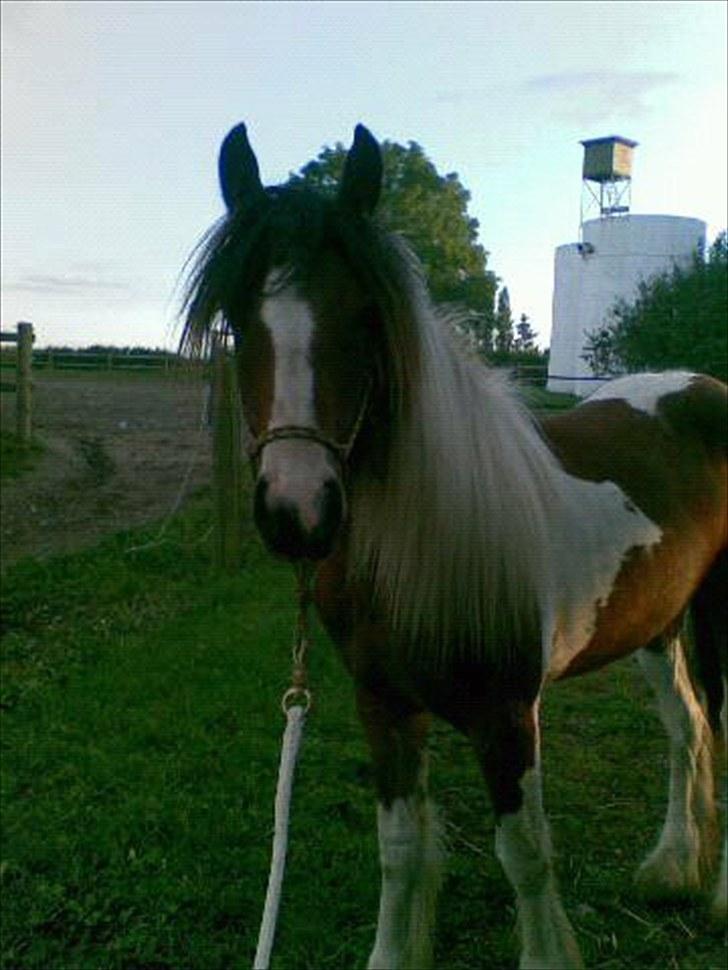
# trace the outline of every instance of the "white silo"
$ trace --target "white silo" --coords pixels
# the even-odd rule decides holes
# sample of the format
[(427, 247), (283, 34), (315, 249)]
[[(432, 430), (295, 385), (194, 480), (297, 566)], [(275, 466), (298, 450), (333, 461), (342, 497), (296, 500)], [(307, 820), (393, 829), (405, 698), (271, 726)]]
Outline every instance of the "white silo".
[[(600, 217), (582, 222), (581, 242), (563, 245), (556, 248), (548, 390), (585, 395), (602, 383), (582, 357), (588, 334), (600, 326), (618, 299), (630, 301), (636, 297), (639, 282), (670, 269), (674, 264), (687, 265), (696, 249), (705, 246), (706, 224), (698, 219), (665, 215), (635, 215), (629, 213), (628, 199), (631, 176), (631, 153), (636, 144), (617, 136), (585, 142), (584, 183), (587, 192), (598, 205)], [(598, 194), (590, 187), (590, 182), (598, 184)]]

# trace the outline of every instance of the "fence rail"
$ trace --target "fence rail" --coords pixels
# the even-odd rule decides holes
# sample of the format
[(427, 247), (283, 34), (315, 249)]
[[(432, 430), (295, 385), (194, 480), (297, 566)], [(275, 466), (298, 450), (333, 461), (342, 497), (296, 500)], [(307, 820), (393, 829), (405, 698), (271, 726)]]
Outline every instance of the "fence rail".
[[(51, 370), (143, 370), (159, 372), (166, 372), (180, 363), (180, 359), (173, 355), (141, 353), (124, 353), (85, 351), (58, 351), (39, 349), (34, 349), (32, 353), (32, 364), (36, 369)], [(12, 349), (7, 352), (3, 352), (1, 366), (6, 369), (15, 366), (15, 354)]]
[(517, 363), (509, 365), (504, 365), (506, 369), (510, 371), (513, 379), (517, 383), (544, 387), (548, 376), (548, 366), (546, 363), (540, 364), (526, 364)]
[(18, 322), (16, 331), (0, 331), (0, 343), (16, 343), (16, 352), (12, 355), (16, 374), (15, 383), (2, 382), (1, 389), (16, 392), (16, 430), (18, 438), (25, 444), (29, 443), (32, 430), (32, 374), (34, 333), (32, 323)]

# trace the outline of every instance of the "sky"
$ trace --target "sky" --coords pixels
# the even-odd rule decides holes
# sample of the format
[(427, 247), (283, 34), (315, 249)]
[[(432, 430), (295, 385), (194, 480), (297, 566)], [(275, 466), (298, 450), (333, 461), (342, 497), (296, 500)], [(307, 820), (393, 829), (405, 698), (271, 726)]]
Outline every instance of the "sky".
[(2, 330), (28, 319), (36, 325), (36, 346), (106, 344), (175, 348), (179, 333), (180, 273), (199, 236), (223, 213), (216, 172), (218, 146), (229, 128), (244, 119), (266, 184), (281, 182), (329, 145), (350, 143), (355, 123), (362, 122), (381, 140), (419, 143), (441, 174), (456, 172), (471, 195), (469, 214), (478, 220), (489, 267), (509, 290), (514, 318), (527, 313), (544, 348), (550, 335), (554, 249), (577, 239), (580, 219), (582, 139), (618, 134), (636, 140), (631, 211), (692, 216), (707, 221), (709, 241), (726, 225), (726, 10), (721, 2), (562, 2), (312, 2), (201, 2), (12, 0), (2, 3)]

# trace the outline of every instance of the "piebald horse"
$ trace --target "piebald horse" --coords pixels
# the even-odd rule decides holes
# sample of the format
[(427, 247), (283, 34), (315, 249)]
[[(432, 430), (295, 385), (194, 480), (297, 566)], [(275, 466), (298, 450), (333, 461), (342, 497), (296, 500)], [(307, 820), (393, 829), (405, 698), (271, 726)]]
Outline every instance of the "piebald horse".
[[(382, 230), (373, 216), (383, 181), (379, 143), (359, 124), (336, 195), (326, 196), (297, 186), (264, 188), (243, 124), (231, 130), (220, 149), (219, 172), (226, 213), (199, 245), (187, 290), (184, 341), (199, 350), (220, 318), (234, 335), (242, 409), (250, 434), (255, 523), (271, 552), (291, 560), (316, 562), (314, 603), (353, 680), (359, 713), (374, 760), (382, 880), (380, 910), (369, 968), (423, 968), (431, 961), (431, 929), (441, 872), (436, 816), (427, 792), (426, 739), (431, 714), (444, 718), (470, 739), (497, 816), (495, 851), (516, 894), (521, 940), (521, 967), (568, 968), (581, 966), (579, 947), (556, 888), (541, 792), (538, 701), (546, 683), (586, 672), (634, 652), (654, 689), (670, 742), (669, 806), (660, 838), (638, 873), (639, 882), (659, 894), (698, 891), (710, 869), (710, 833), (716, 819), (711, 739), (725, 729), (726, 621), (726, 387), (712, 378), (681, 372), (620, 377), (574, 409), (537, 425), (502, 378), (468, 356), (452, 336), (452, 321), (432, 304), (418, 263), (401, 239)], [(699, 686), (689, 676), (681, 631), (690, 613)], [(723, 917), (726, 906), (726, 848), (712, 906)]]

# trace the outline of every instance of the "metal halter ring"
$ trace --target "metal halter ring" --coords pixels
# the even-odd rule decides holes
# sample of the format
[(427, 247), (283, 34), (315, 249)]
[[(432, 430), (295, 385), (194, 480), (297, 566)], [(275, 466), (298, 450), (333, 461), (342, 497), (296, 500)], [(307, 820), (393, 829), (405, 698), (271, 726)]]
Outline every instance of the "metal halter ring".
[(284, 694), (281, 700), (281, 707), (286, 716), (290, 709), (297, 706), (303, 708), (303, 713), (307, 714), (310, 709), (312, 702), (312, 695), (310, 690), (304, 687), (290, 687)]

